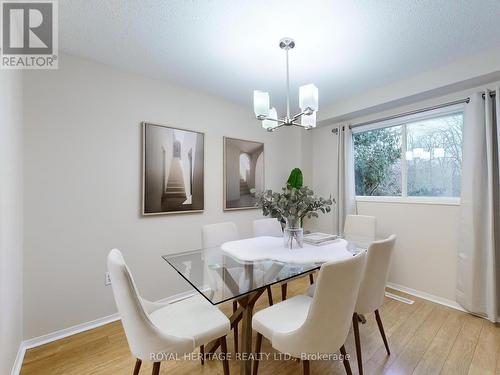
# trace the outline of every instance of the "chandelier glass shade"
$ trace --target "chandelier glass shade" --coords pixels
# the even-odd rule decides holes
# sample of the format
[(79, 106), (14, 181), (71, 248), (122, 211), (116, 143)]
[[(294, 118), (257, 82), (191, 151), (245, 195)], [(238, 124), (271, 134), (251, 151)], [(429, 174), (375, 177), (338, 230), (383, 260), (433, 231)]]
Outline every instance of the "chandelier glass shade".
[(283, 118), (279, 118), (275, 107), (270, 107), (270, 97), (268, 92), (257, 90), (254, 91), (254, 111), (256, 118), (262, 122), (262, 127), (269, 131), (273, 131), (285, 126), (297, 126), (309, 129), (316, 127), (316, 114), (319, 108), (318, 101), (318, 88), (313, 84), (302, 85), (299, 89), (299, 102), (300, 112), (292, 116), (290, 114), (290, 99), (289, 60), (288, 54), (290, 49), (294, 48), (295, 44), (294, 40), (290, 38), (284, 38), (280, 40), (280, 48), (286, 51), (286, 99), (287, 113)]

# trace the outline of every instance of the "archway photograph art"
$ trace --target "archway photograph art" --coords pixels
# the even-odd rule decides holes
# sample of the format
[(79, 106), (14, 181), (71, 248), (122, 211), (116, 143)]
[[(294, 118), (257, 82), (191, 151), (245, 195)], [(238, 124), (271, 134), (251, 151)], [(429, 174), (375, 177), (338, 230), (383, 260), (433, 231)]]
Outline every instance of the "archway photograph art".
[(224, 210), (230, 210), (256, 208), (256, 195), (264, 190), (264, 144), (259, 142), (224, 137)]
[(143, 123), (143, 214), (147, 215), (190, 212), (201, 212), (204, 207), (204, 133), (180, 129), (147, 123)]

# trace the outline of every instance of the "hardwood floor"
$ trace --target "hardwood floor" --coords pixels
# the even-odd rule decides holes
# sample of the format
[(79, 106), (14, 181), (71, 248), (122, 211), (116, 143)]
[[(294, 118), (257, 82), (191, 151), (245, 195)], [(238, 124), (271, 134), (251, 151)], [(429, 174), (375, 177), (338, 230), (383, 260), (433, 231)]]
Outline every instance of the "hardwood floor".
[[(392, 290), (392, 292), (416, 300), (412, 306), (388, 298), (380, 311), (392, 355), (387, 356), (374, 314), (366, 315), (367, 323), (359, 325), (363, 355), (364, 374), (389, 374), (396, 375), (407, 374), (500, 375), (500, 328), (485, 320)], [(132, 374), (136, 362), (130, 353), (120, 321), (99, 328), (79, 334), (27, 351), (21, 371), (21, 375), (96, 374)], [(203, 374), (208, 375), (222, 374), (222, 364), (215, 360), (208, 360), (203, 367), (198, 359), (163, 362), (160, 374)], [(302, 374), (302, 363), (292, 360), (262, 360), (259, 365), (259, 375)], [(343, 363), (336, 361), (310, 361), (311, 374), (345, 374)], [(308, 277), (288, 283), (288, 296), (304, 293), (309, 285)], [(354, 374), (358, 373), (352, 328), (345, 345)], [(276, 353), (267, 339), (262, 339), (262, 353)], [(265, 293), (256, 304), (256, 310), (267, 307), (268, 302)], [(139, 374), (151, 374), (152, 364), (144, 362)], [(233, 359), (230, 363), (231, 374), (239, 375), (239, 364)], [(276, 304), (281, 291), (278, 286), (272, 289)], [(233, 339), (231, 335), (228, 339), (228, 350), (234, 354)], [(229, 315), (232, 310), (232, 303), (222, 306), (222, 310)]]

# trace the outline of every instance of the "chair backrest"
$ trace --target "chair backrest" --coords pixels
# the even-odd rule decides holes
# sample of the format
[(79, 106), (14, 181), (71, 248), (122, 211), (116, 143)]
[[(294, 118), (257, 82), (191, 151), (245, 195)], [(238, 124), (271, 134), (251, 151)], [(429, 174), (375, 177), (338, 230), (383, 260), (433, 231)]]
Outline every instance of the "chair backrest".
[(207, 248), (218, 247), (225, 242), (232, 241), (240, 239), (239, 238), (238, 230), (236, 226), (233, 222), (225, 222), (221, 223), (205, 225), (202, 228), (202, 244), (203, 248)]
[(253, 221), (253, 236), (256, 237), (265, 236), (282, 237), (283, 235), (282, 227), (278, 219), (274, 218), (266, 218), (264, 219), (258, 219)]
[(361, 284), (356, 305), (355, 312), (361, 314), (365, 314), (373, 312), (383, 304), (391, 257), (393, 252), (394, 246), (396, 239), (396, 235), (392, 235), (386, 239), (373, 242), (369, 247), (367, 253), (366, 267)]
[(350, 259), (323, 264), (320, 270), (316, 285), (316, 290), (309, 309), (308, 315), (304, 323), (299, 329), (285, 334), (277, 333), (272, 336), (273, 347), (294, 356), (299, 356), (303, 353), (313, 354), (318, 353), (334, 353), (343, 345), (347, 337), (351, 323), (365, 262), (365, 250)]
[(344, 235), (345, 239), (358, 243), (364, 244), (368, 245), (376, 239), (376, 218), (372, 216), (358, 215), (347, 215), (344, 228)]
[[(152, 323), (144, 306), (133, 278), (127, 266), (121, 253), (118, 249), (112, 249), (107, 258), (107, 267), (110, 274), (112, 288), (118, 311), (120, 315), (130, 349), (133, 355), (137, 358), (145, 360), (149, 360), (151, 354), (162, 353), (176, 353), (178, 348), (184, 349), (189, 347), (190, 342), (184, 338), (178, 338), (159, 331), (157, 327)], [(194, 341), (192, 347), (191, 352), (194, 348)]]

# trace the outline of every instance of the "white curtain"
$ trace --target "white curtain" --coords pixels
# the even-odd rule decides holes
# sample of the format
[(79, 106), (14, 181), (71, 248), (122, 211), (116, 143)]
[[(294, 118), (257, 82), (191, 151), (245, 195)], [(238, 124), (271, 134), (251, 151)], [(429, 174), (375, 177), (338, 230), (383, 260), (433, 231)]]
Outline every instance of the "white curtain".
[(338, 176), (337, 181), (338, 185), (337, 214), (337, 233), (342, 235), (343, 231), (346, 215), (356, 213), (355, 193), (354, 168), (353, 139), (351, 129), (346, 125), (338, 128), (338, 143), (337, 147), (338, 155)]
[(458, 259), (457, 300), (464, 308), (472, 313), (487, 317), (490, 321), (498, 322), (500, 314), (499, 309), (500, 279), (500, 224), (499, 155), (500, 133), (499, 125), (500, 115), (500, 89), (496, 89), (496, 96), (492, 98), (487, 90), (483, 100), (482, 93), (477, 93), (471, 96), (470, 101), (466, 106), (464, 117), (463, 142), (460, 226)]

